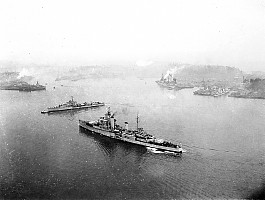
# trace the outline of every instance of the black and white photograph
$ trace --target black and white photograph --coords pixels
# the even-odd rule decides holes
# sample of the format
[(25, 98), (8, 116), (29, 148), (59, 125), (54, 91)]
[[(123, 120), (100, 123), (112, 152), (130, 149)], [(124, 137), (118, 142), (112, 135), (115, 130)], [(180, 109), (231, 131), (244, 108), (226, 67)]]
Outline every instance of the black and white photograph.
[(260, 0), (78, 0), (0, 0), (0, 199), (43, 199), (156, 200), (199, 199), (265, 199), (265, 1)]

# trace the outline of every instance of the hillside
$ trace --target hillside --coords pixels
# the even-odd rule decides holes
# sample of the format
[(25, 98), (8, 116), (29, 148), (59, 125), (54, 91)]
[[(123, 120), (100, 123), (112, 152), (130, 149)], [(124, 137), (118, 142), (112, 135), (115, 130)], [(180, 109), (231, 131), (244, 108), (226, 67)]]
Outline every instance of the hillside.
[(265, 79), (260, 79), (256, 78), (258, 79), (251, 79), (249, 83), (249, 84), (246, 85), (246, 87), (248, 90), (257, 91), (265, 91)]
[(185, 64), (187, 65), (176, 65), (175, 67), (168, 70), (165, 75), (165, 79), (170, 73), (174, 78), (178, 79), (199, 80), (214, 80), (218, 81), (218, 80), (234, 82), (242, 81), (243, 79), (243, 72), (237, 68), (225, 66), (205, 65), (191, 65)]
[(7, 72), (0, 73), (0, 82), (3, 82), (12, 81), (16, 79), (18, 79), (16, 78), (20, 75), (19, 74), (18, 72), (11, 72), (5, 71)]
[(92, 65), (90, 66), (81, 66), (73, 68), (67, 71), (62, 72), (57, 76), (56, 81), (66, 80), (75, 81), (91, 78), (113, 78), (121, 76), (126, 73), (125, 72), (124, 70), (120, 70), (119, 66), (115, 67), (96, 65)]
[(245, 79), (249, 79), (247, 80), (259, 78), (260, 79), (265, 79), (265, 72), (259, 71), (254, 71), (250, 73), (245, 76)]
[(20, 76), (22, 75), (18, 72), (9, 72), (8, 71), (0, 73), (0, 83), (4, 83), (11, 82), (15, 81), (15, 82), (19, 81), (24, 82), (29, 82), (35, 77), (29, 76)]
[(229, 96), (231, 97), (244, 98), (261, 99), (265, 99), (265, 79), (255, 78), (257, 79), (252, 79), (244, 81), (244, 85), (243, 83), (242, 86), (235, 89), (234, 90)]

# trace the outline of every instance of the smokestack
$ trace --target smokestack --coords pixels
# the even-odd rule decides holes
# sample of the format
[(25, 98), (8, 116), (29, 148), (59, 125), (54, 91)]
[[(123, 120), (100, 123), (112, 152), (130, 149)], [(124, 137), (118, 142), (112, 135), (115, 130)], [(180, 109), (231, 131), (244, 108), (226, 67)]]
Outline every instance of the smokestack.
[(125, 130), (129, 131), (128, 130), (128, 122), (125, 122)]
[(111, 129), (113, 130), (115, 126), (114, 119), (114, 117), (111, 117), (110, 120)]

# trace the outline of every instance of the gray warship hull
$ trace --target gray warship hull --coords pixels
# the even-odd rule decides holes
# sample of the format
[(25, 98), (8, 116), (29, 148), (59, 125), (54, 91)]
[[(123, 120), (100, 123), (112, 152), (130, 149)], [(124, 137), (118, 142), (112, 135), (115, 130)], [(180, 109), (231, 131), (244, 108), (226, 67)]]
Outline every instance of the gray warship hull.
[(82, 106), (75, 106), (63, 107), (53, 108), (41, 111), (41, 113), (48, 113), (57, 112), (64, 111), (77, 110), (89, 108), (94, 108), (104, 106), (106, 105), (103, 103), (98, 103), (96, 104), (90, 104)]
[(133, 137), (125, 138), (127, 137), (117, 137), (114, 132), (110, 130), (106, 130), (102, 128), (95, 126), (89, 124), (89, 121), (87, 121), (79, 120), (79, 126), (83, 128), (88, 131), (92, 132), (94, 134), (99, 135), (103, 137), (107, 137), (112, 139), (115, 140), (123, 142), (132, 144), (149, 148), (153, 148), (160, 151), (167, 152), (175, 153), (180, 154), (182, 153), (182, 148), (180, 147), (175, 148), (171, 147), (161, 146), (163, 145), (154, 144), (146, 142), (138, 141)]

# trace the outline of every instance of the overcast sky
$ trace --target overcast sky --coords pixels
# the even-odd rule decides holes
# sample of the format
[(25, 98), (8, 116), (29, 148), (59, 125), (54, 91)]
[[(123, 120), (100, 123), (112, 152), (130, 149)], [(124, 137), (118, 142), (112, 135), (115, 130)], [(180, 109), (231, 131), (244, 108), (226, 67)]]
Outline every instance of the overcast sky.
[(265, 1), (259, 0), (239, 1), (227, 0), (198, 0), (160, 0), (134, 0), (130, 1), (122, 0), (67, 1), (38, 0), (26, 1), (0, 1), (0, 60), (11, 60), (23, 63), (52, 64), (82, 64), (105, 61), (137, 61), (143, 63), (151, 63), (151, 61), (172, 61), (199, 64), (216, 64), (234, 66), (246, 70), (265, 70)]

